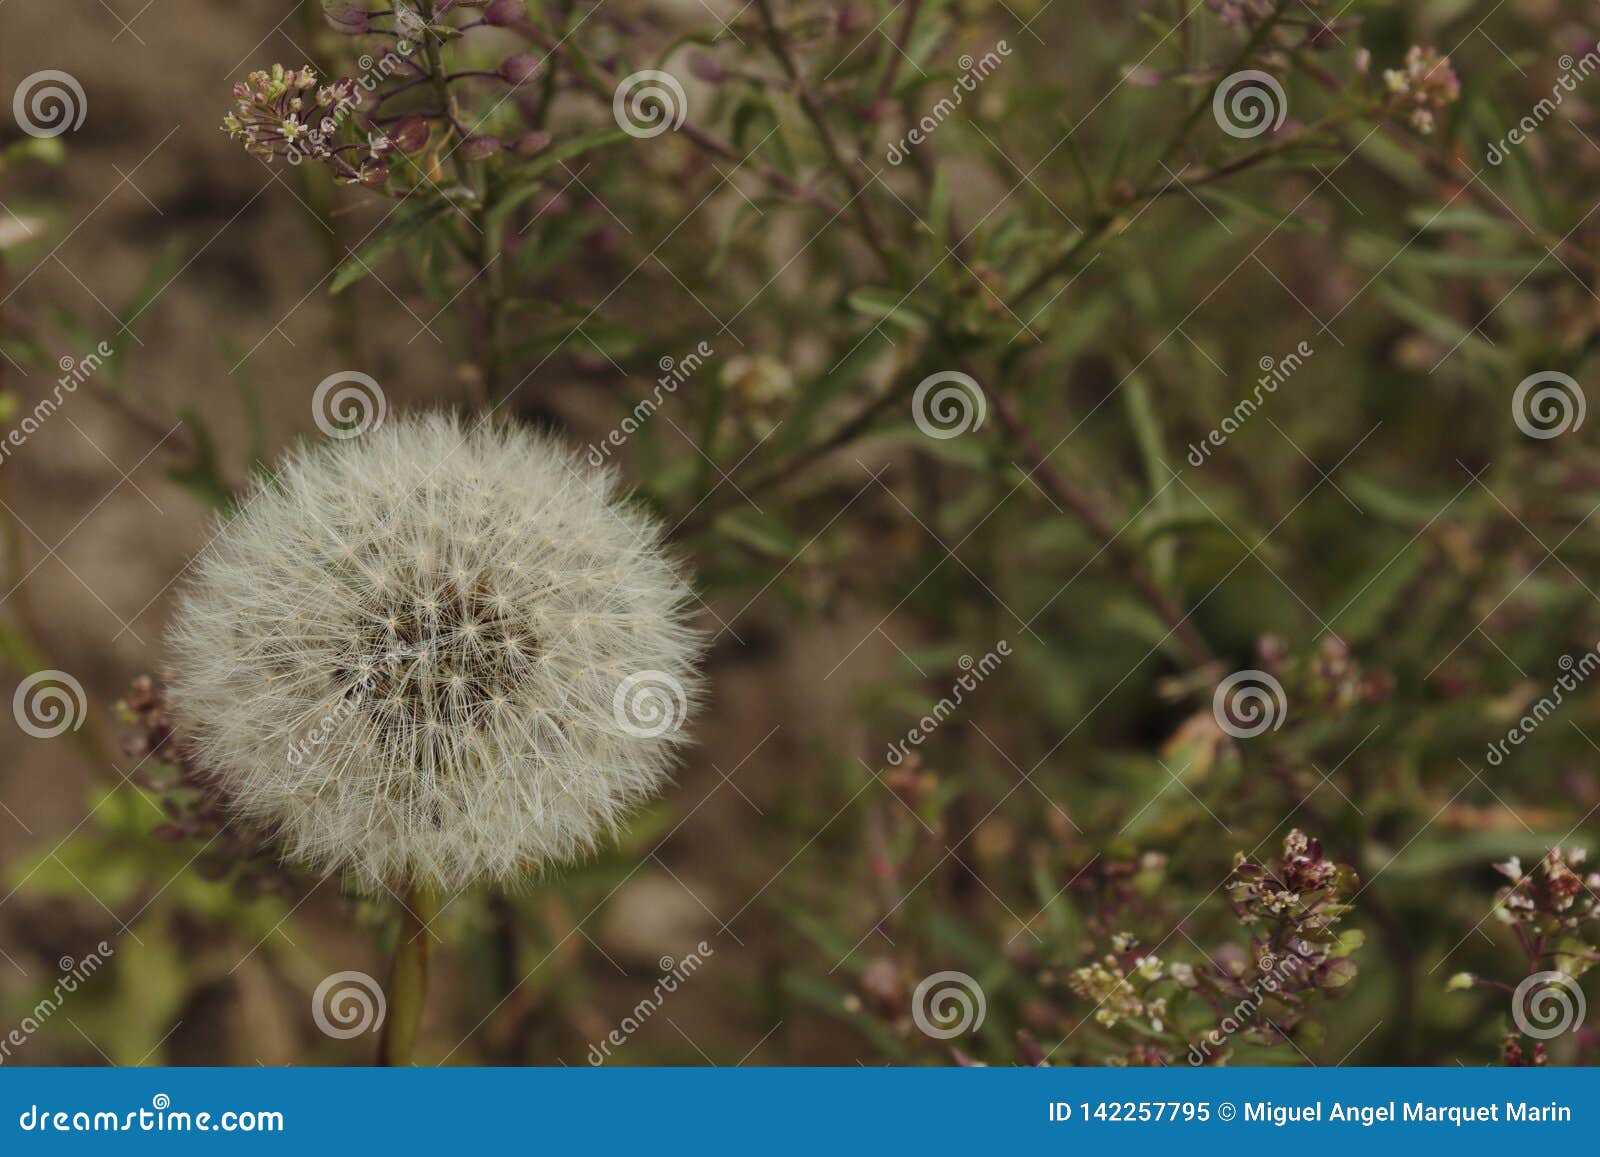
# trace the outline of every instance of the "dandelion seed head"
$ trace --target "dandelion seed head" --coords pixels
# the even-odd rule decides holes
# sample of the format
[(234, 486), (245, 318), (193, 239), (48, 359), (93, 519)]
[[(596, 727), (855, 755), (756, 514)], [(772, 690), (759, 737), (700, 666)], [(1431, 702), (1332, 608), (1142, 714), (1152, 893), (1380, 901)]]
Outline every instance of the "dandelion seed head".
[[(171, 697), (199, 757), (243, 814), (278, 831), (288, 857), (372, 891), (424, 882), (452, 892), (483, 878), (505, 880), (581, 855), (612, 834), (627, 812), (659, 791), (686, 736), (681, 724), (697, 698), (700, 635), (687, 624), (690, 592), (651, 519), (618, 500), (614, 480), (548, 438), (513, 428), (474, 428), (438, 415), (393, 421), (354, 440), (302, 448), (248, 498), (197, 560), (168, 637), (175, 666)], [(656, 725), (642, 727), (627, 717), (618, 687), (643, 686)]]

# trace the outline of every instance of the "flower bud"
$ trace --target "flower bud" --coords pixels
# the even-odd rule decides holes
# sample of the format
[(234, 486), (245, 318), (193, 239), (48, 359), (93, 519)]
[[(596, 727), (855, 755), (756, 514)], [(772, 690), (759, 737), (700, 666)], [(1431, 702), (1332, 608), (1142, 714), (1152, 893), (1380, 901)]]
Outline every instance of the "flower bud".
[(523, 0), (495, 0), (484, 10), (483, 21), (492, 26), (513, 26), (526, 20), (526, 9)]
[(475, 134), (466, 138), (461, 145), (462, 156), (469, 161), (477, 161), (485, 159), (500, 151), (502, 146), (500, 141), (497, 137), (486, 134)]
[(389, 136), (395, 147), (405, 153), (413, 153), (423, 148), (429, 140), (430, 128), (426, 120), (419, 116), (412, 115), (403, 117), (394, 124)]
[(883, 122), (891, 111), (897, 107), (899, 102), (891, 100), (876, 100), (860, 109), (859, 114), (867, 124), (878, 124)]
[(541, 152), (549, 146), (552, 138), (550, 133), (543, 131), (531, 131), (518, 138), (509, 147), (512, 152), (520, 157), (529, 157)]
[(502, 61), (497, 71), (499, 76), (509, 84), (516, 86), (526, 84), (542, 76), (545, 70), (543, 61), (539, 57), (529, 54), (517, 54), (509, 57)]
[(697, 51), (689, 58), (689, 69), (692, 75), (704, 82), (714, 84), (722, 82), (727, 76), (727, 70), (720, 60), (711, 54)]
[(370, 13), (365, 8), (353, 3), (345, 3), (332, 6), (324, 11), (328, 22), (336, 31), (348, 35), (361, 35), (370, 32)]

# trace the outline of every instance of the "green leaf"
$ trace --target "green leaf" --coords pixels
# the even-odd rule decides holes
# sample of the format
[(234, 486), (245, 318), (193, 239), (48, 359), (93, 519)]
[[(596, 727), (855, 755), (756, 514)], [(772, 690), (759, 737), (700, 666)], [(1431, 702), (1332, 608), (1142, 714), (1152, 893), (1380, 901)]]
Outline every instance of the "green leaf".
[[(162, 247), (161, 253), (130, 298), (117, 310), (115, 331), (104, 344), (112, 352), (104, 358), (104, 372), (109, 380), (114, 381), (126, 376), (126, 354), (136, 341), (137, 323), (179, 274), (183, 260), (182, 244), (174, 239)], [(64, 316), (61, 321), (73, 330), (83, 351), (98, 350), (101, 339), (79, 321), (68, 322)]]
[(517, 345), (512, 353), (518, 358), (542, 357), (569, 347), (583, 353), (596, 354), (615, 361), (622, 361), (632, 356), (638, 345), (638, 336), (632, 329), (619, 323), (607, 322), (595, 316), (557, 332), (539, 335)]
[(410, 201), (399, 210), (378, 235), (345, 260), (334, 274), (329, 292), (336, 295), (368, 275), (404, 244), (422, 235), (431, 224), (453, 208), (447, 200)]
[(1561, 845), (1570, 838), (1570, 831), (1530, 832), (1519, 831), (1427, 832), (1395, 853), (1376, 846), (1370, 849), (1366, 858), (1372, 874), (1381, 870), (1384, 881), (1391, 884), (1439, 874), (1466, 867), (1478, 867), (1517, 855), (1529, 861), (1539, 859), (1549, 848)]
[[(1168, 484), (1173, 471), (1167, 459), (1164, 432), (1146, 380), (1136, 369), (1124, 379), (1123, 399), (1145, 467), (1146, 477), (1151, 495), (1147, 511), (1156, 517), (1171, 514), (1183, 492)], [(1168, 540), (1147, 540), (1152, 568), (1158, 581), (1170, 585), (1176, 558), (1176, 543)]]
[(223, 338), (220, 345), (229, 363), (242, 367), (230, 377), (238, 393), (249, 438), (246, 461), (249, 469), (265, 468), (268, 456), (266, 437), (260, 390), (251, 372), (242, 365), (246, 359), (246, 353), (234, 340)]
[(16, 671), (29, 673), (44, 669), (48, 665), (46, 659), (22, 633), (7, 624), (0, 622), (0, 660)]
[(749, 507), (745, 507), (718, 517), (716, 525), (719, 532), (732, 540), (742, 543), (762, 553), (786, 560), (795, 556), (803, 545), (789, 527), (774, 517)]
[(1130, 529), (1133, 539), (1148, 547), (1191, 531), (1219, 534), (1232, 544), (1237, 541), (1217, 514), (1186, 493), (1173, 494), (1170, 490), (1167, 495), (1172, 501), (1150, 507), (1137, 517)]
[(735, 147), (744, 155), (756, 150), (772, 155), (776, 168), (792, 178), (798, 169), (782, 129), (782, 123), (763, 92), (740, 103), (733, 116), (733, 132)]
[[(858, 394), (863, 393), (860, 382), (868, 367), (893, 341), (880, 326), (858, 341), (826, 371), (804, 383), (789, 416), (769, 440), (771, 456), (786, 453), (804, 444), (837, 397), (854, 387)], [(871, 401), (863, 396), (857, 406), (869, 405)]]
[(888, 288), (872, 287), (853, 291), (847, 298), (848, 305), (858, 313), (892, 324), (914, 333), (923, 334), (930, 332), (934, 319), (910, 304), (915, 295), (909, 295)]
[(1344, 607), (1329, 626), (1337, 626), (1341, 635), (1351, 642), (1364, 640), (1372, 635), (1395, 609), (1399, 599), (1419, 573), (1431, 547), (1418, 540), (1412, 542), (1396, 556), (1385, 556), (1371, 572), (1353, 584), (1349, 593), (1337, 600), (1336, 605)]
[(1320, 236), (1325, 234), (1325, 228), (1314, 220), (1294, 213), (1285, 217), (1280, 207), (1260, 204), (1233, 193), (1224, 191), (1216, 187), (1207, 187), (1198, 193), (1202, 200), (1227, 210), (1241, 218), (1274, 228), (1284, 228), (1290, 231), (1314, 234)]
[(215, 443), (201, 416), (191, 408), (187, 408), (179, 412), (195, 443), (195, 453), (187, 464), (168, 468), (166, 474), (171, 481), (193, 494), (209, 506), (221, 510), (228, 508), (234, 500), (234, 495), (223, 479), (219, 469)]
[(1370, 514), (1394, 525), (1414, 531), (1431, 523), (1449, 500), (1420, 500), (1368, 475), (1352, 473), (1342, 477), (1342, 485), (1352, 498)]
[(490, 228), (501, 226), (514, 209), (536, 193), (543, 186), (545, 174), (568, 161), (610, 144), (630, 139), (629, 134), (614, 128), (579, 135), (546, 149), (517, 169), (515, 179), (492, 194), (487, 218)]

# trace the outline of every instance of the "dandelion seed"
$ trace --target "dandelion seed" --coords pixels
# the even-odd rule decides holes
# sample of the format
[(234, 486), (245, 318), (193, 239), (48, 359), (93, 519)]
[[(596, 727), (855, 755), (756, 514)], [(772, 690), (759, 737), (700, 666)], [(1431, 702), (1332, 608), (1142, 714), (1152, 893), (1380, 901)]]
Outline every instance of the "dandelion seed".
[[(320, 871), (341, 871), (366, 891), (418, 884), (456, 891), (482, 878), (504, 880), (580, 855), (612, 832), (627, 812), (661, 788), (683, 740), (682, 715), (695, 703), (700, 636), (685, 621), (690, 593), (648, 518), (616, 500), (614, 481), (549, 439), (515, 429), (463, 429), (455, 419), (433, 416), (395, 421), (356, 440), (305, 448), (291, 455), (274, 483), (260, 487), (200, 559), (169, 636), (176, 661), (171, 700), (195, 741), (198, 758), (246, 815), (277, 830), (290, 857)], [(618, 684), (641, 673), (673, 689), (674, 726), (641, 728), (618, 716)]]

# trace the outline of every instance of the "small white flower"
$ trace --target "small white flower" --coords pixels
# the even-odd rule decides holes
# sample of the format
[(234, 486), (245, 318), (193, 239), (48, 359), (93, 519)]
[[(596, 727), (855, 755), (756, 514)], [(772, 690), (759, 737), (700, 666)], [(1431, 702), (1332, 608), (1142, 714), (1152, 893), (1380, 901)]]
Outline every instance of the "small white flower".
[(243, 815), (276, 829), (291, 857), (373, 891), (422, 883), (456, 891), (485, 876), (505, 880), (582, 853), (614, 830), (627, 811), (660, 789), (686, 735), (676, 726), (639, 734), (613, 707), (617, 687), (640, 670), (672, 680), (690, 709), (700, 686), (694, 668), (702, 640), (685, 622), (690, 591), (663, 548), (652, 520), (616, 500), (614, 480), (548, 438), (511, 428), (463, 428), (451, 417), (394, 420), (358, 439), (301, 449), (290, 456), (274, 482), (260, 486), (201, 556), (170, 633), (175, 665), (172, 702), (195, 742), (196, 754)]

